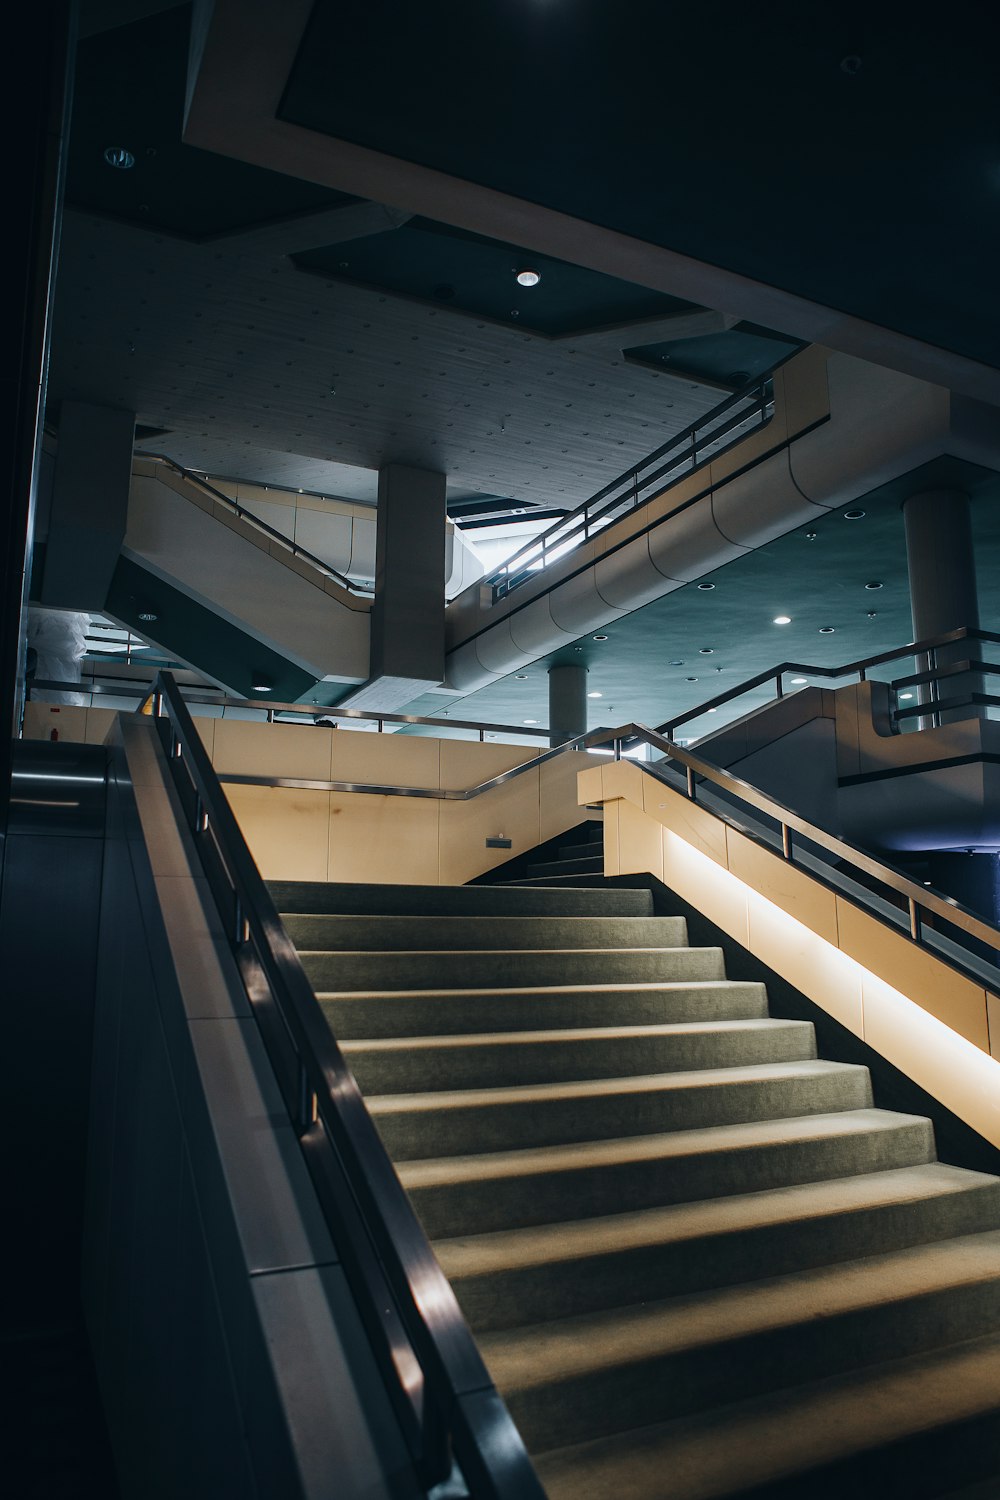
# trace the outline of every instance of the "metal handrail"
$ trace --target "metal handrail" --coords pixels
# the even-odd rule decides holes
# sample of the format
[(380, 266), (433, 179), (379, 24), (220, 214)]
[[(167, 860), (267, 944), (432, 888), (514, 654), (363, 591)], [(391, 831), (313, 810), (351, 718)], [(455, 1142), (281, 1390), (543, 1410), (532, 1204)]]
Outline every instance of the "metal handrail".
[[(657, 496), (680, 478), (693, 473), (741, 440), (742, 434), (721, 450), (714, 445), (755, 418), (763, 428), (773, 412), (773, 379), (769, 376), (755, 378), (570, 511), (512, 555), (482, 582), (490, 585), (494, 604), (534, 577), (539, 566), (544, 568), (550, 547), (562, 548), (582, 531), (582, 541), (588, 540), (598, 523), (607, 524)], [(677, 451), (677, 461), (660, 464), (661, 459)], [(646, 493), (656, 485), (654, 494)]]
[[(377, 722), (381, 733), (386, 724), (429, 726), (440, 730), (455, 729), (477, 731), (481, 743), (488, 734), (508, 734), (534, 738), (548, 739), (548, 729), (530, 726), (436, 718), (387, 712), (367, 711), (298, 703), (276, 703), (270, 700), (236, 698), (201, 690), (186, 690), (181, 694), (187, 704), (266, 712), (269, 722), (292, 722), (297, 718), (301, 720), (335, 718), (365, 722)], [(41, 691), (56, 691), (148, 701), (153, 689), (152, 682), (136, 679), (121, 679), (121, 686), (110, 686), (83, 679), (75, 682), (44, 679), (30, 679), (29, 688)], [(279, 713), (293, 716), (292, 720), (275, 718)]]
[(307, 562), (353, 595), (371, 597), (372, 591), (354, 582), (324, 561), (256, 516), (198, 474), (188, 469), (166, 454), (143, 451), (136, 453), (136, 458), (144, 458), (165, 464), (186, 479), (231, 509), (238, 518), (249, 523), (277, 542), (286, 550)]
[[(971, 627), (962, 627), (944, 634), (892, 649), (836, 667), (817, 666), (791, 661), (784, 661), (726, 690), (692, 709), (673, 717), (658, 726), (658, 732), (671, 738), (679, 727), (768, 682), (775, 682), (777, 699), (784, 696), (783, 676), (789, 673), (832, 679), (857, 674), (859, 682), (864, 682), (873, 667), (904, 657), (924, 655), (965, 639), (1000, 644), (1000, 634)], [(935, 667), (917, 678), (907, 677), (888, 684), (894, 691), (913, 682), (934, 682), (952, 672), (952, 663), (940, 668)], [(926, 713), (931, 705), (924, 704), (916, 711)], [(899, 717), (908, 716), (913, 710), (902, 710)]]
[(451, 1474), (453, 1453), (475, 1500), (544, 1500), (544, 1494), (521, 1438), (486, 1369), (451, 1286), (439, 1266), (260, 875), (173, 677), (164, 671), (139, 711), (150, 705), (183, 809), (318, 1195), (369, 1334), (372, 1347), (421, 1482), (429, 1488)]

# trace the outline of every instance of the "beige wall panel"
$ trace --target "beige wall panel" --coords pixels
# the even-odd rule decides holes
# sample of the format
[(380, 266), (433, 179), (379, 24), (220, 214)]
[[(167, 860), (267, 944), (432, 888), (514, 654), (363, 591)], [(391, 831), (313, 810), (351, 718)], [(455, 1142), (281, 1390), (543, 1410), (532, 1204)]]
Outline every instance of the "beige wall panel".
[(331, 779), (331, 745), (335, 732), (322, 726), (279, 724), (224, 719), (216, 721), (213, 754), (213, 762), (218, 772), (247, 775), (278, 776), (323, 780)]
[[(467, 802), (441, 802), (440, 879), (442, 884), (462, 884), (475, 876), (535, 847), (539, 842), (539, 774), (536, 768), (513, 782)], [(512, 839), (511, 849), (488, 850), (484, 843), (487, 836), (501, 836)]]
[(260, 871), (265, 879), (327, 881), (330, 813), (330, 794), (326, 792), (234, 785), (226, 785), (224, 789)]
[(331, 793), (330, 798), (328, 876), (329, 880), (373, 883), (438, 884), (439, 809), (445, 804), (433, 799)]
[(642, 786), (643, 774), (637, 766), (626, 760), (616, 761), (610, 758), (601, 757), (602, 784), (604, 798), (628, 798), (638, 807), (642, 807)]
[(837, 898), (833, 893), (780, 857), (761, 847), (728, 826), (726, 832), (730, 871), (754, 890), (803, 922), (835, 947), (838, 941)]
[(192, 715), (192, 719), (198, 734), (214, 765), (215, 724), (220, 721), (213, 717), (196, 716)]
[(437, 742), (440, 747), (440, 784), (442, 788), (465, 790), (532, 758), (544, 748), (540, 741), (538, 752), (530, 747), (443, 739)]
[(659, 879), (663, 879), (662, 835), (660, 825), (650, 818), (630, 801), (621, 798), (619, 802), (618, 848), (619, 874), (650, 872)]
[(539, 843), (544, 842), (578, 825), (587, 815), (577, 803), (578, 768), (590, 759), (584, 752), (569, 752), (539, 767)]
[(680, 836), (665, 828), (661, 832), (664, 883), (740, 943), (747, 946), (747, 893), (744, 887), (707, 855), (693, 847)]
[(603, 826), (604, 838), (604, 872), (607, 876), (620, 874), (619, 863), (619, 826), (621, 802), (617, 799), (605, 802)]
[(364, 784), (391, 785), (437, 789), (440, 785), (440, 744), (439, 740), (409, 735), (392, 735), (344, 731), (329, 731), (333, 737), (332, 766), (331, 779)]
[(117, 716), (117, 710), (90, 707), (86, 712), (86, 744), (103, 744), (114, 723)]
[(725, 868), (728, 861), (725, 824), (687, 798), (655, 781), (652, 777), (644, 775), (642, 779), (643, 806), (648, 816), (680, 836), (693, 846)]
[(602, 771), (599, 765), (588, 765), (578, 773), (577, 788), (577, 795), (580, 806), (599, 803), (603, 795)]
[(1000, 1065), (995, 1060), (912, 1003), (887, 984), (871, 975), (863, 976), (865, 1041), (994, 1144), (1000, 1147)]
[(748, 934), (750, 950), (759, 958), (858, 1036), (864, 1035), (861, 972), (856, 964), (799, 921), (751, 890), (747, 895)]
[(841, 949), (889, 985), (893, 979), (901, 991), (915, 1003), (984, 1051), (989, 1051), (985, 990), (957, 973), (904, 937), (838, 896), (837, 905)]
[(63, 742), (82, 743), (86, 741), (88, 708), (80, 706), (62, 705), (29, 702), (26, 706), (24, 724), (24, 738), (50, 740), (53, 729), (58, 731), (58, 739)]
[(989, 1034), (991, 1055), (996, 1058), (1000, 1058), (1000, 999), (986, 990), (988, 1030)]

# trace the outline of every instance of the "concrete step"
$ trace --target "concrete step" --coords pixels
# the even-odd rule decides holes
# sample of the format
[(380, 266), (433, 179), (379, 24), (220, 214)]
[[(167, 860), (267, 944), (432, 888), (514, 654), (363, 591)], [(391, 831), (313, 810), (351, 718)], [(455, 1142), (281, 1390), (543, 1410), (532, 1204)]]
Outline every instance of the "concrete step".
[(638, 1074), (678, 1072), (801, 1060), (815, 1057), (815, 1038), (812, 1023), (767, 1019), (716, 1021), (630, 1027), (601, 1027), (355, 1040), (342, 1042), (344, 1053), (361, 1089), (368, 1095), (440, 1089), (472, 1089), (630, 1076)]
[(300, 950), (300, 958), (315, 989), (322, 992), (373, 990), (535, 987), (629, 983), (656, 983), (721, 979), (725, 977), (721, 948), (636, 948), (519, 950), (496, 948), (465, 952), (457, 950), (378, 952)]
[(928, 1119), (868, 1108), (650, 1135), (498, 1152), (441, 1156), (399, 1162), (399, 1174), (429, 1235), (435, 1239), (478, 1234), (725, 1197), (862, 1174), (897, 1170), (934, 1161), (934, 1136)]
[(619, 984), (539, 988), (367, 991), (351, 994), (318, 994), (333, 1033), (339, 1040), (557, 1029), (577, 1026), (622, 1028), (696, 1021), (748, 1020), (767, 1016), (767, 996), (763, 983), (710, 980), (663, 984)]
[(562, 1446), (685, 1415), (737, 1400), (748, 1391), (776, 1390), (995, 1332), (1000, 1326), (1000, 1231), (992, 1231), (763, 1281), (482, 1336), (479, 1348), (529, 1448)]
[(604, 850), (603, 830), (599, 839), (585, 843), (560, 845), (557, 849), (557, 859), (561, 861), (566, 860), (574, 861), (585, 858), (593, 858), (603, 860)]
[(500, 883), (499, 888), (510, 889), (577, 890), (605, 890), (609, 889), (603, 872), (588, 875), (584, 874), (571, 874), (542, 877), (525, 877)]
[(561, 857), (555, 860), (530, 863), (527, 868), (529, 877), (565, 876), (597, 874), (603, 874), (603, 852), (595, 856), (573, 856)]
[(635, 1302), (637, 1293), (654, 1300), (879, 1254), (917, 1244), (993, 1229), (1000, 1218), (1000, 1179), (935, 1163), (696, 1202), (437, 1241), (434, 1250), (476, 1332), (569, 1317)]
[(371, 1096), (367, 1103), (389, 1152), (395, 1160), (507, 1150), (701, 1128), (871, 1107), (871, 1087), (867, 1068), (814, 1060), (565, 1083)]
[(443, 950), (468, 952), (477, 949), (502, 947), (519, 950), (550, 949), (677, 948), (687, 946), (687, 926), (682, 917), (632, 916), (525, 916), (513, 917), (457, 915), (348, 915), (300, 913), (284, 916), (285, 927), (294, 944), (304, 950), (342, 951), (347, 950), (389, 951)]
[(854, 1372), (743, 1400), (718, 1411), (638, 1429), (564, 1449), (536, 1454), (536, 1466), (550, 1500), (785, 1500), (977, 1500), (995, 1500), (1000, 1490), (996, 1476), (1000, 1451), (1000, 1338), (988, 1336), (938, 1351), (865, 1366)]
[(277, 908), (281, 913), (318, 913), (378, 915), (531, 916), (652, 916), (652, 895), (646, 890), (603, 887), (599, 890), (554, 889), (548, 894), (530, 887), (519, 892), (508, 885), (460, 886), (373, 885), (338, 883), (271, 881), (267, 885)]

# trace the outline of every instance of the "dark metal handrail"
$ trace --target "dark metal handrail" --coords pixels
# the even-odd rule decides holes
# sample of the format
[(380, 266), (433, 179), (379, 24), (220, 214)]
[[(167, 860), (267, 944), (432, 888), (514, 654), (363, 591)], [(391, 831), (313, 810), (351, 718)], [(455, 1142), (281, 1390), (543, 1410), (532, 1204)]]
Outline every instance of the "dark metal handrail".
[(141, 459), (151, 459), (164, 464), (229, 508), (240, 519), (250, 524), (277, 542), (291, 554), (307, 562), (353, 595), (371, 597), (372, 591), (352, 581), (330, 565), (256, 516), (198, 474), (186, 468), (167, 455), (139, 450), (134, 457)]
[[(764, 427), (773, 413), (773, 379), (757, 377), (595, 493), (517, 551), (502, 565), (482, 581), (491, 586), (494, 604), (534, 577), (539, 568), (545, 568), (549, 551), (566, 546), (574, 537), (584, 542), (595, 531), (660, 494), (679, 479), (693, 473), (743, 438), (742, 432), (721, 450), (716, 444), (752, 421)], [(676, 455), (672, 461), (659, 462), (670, 454)]]
[(327, 1024), (311, 986), (248, 849), (175, 681), (167, 672), (158, 674), (151, 699), (154, 721), (204, 869), (315, 1186), (421, 1482), (429, 1487), (450, 1475), (453, 1453), (474, 1500), (545, 1500), (521, 1438), (491, 1380), (470, 1331), (382, 1143), (353, 1076)]
[[(1000, 634), (971, 627), (962, 627), (945, 634), (892, 649), (836, 667), (817, 666), (790, 661), (784, 661), (724, 691), (694, 708), (677, 715), (658, 726), (657, 732), (671, 739), (679, 727), (769, 682), (775, 683), (777, 699), (784, 696), (783, 677), (789, 673), (829, 679), (857, 676), (859, 682), (866, 682), (868, 672), (876, 666), (905, 657), (934, 654), (938, 649), (966, 639), (1000, 645)], [(925, 673), (901, 678), (888, 685), (895, 691), (914, 682), (931, 683), (954, 673), (961, 664), (948, 664), (939, 668), (935, 665)], [(898, 717), (902, 718), (914, 713), (926, 714), (932, 705), (923, 704), (915, 710), (898, 710)], [(977, 663), (964, 663), (964, 670), (976, 669)], [(978, 665), (979, 670), (994, 670), (990, 666)]]

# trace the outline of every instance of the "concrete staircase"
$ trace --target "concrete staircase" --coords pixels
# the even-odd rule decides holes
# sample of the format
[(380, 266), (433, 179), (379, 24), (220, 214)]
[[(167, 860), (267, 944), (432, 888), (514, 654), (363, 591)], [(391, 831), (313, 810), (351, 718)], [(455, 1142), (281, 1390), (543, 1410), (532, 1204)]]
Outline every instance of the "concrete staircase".
[(1000, 1495), (1000, 1255), (1000, 1180), (938, 1163), (930, 1121), (875, 1109), (866, 1068), (817, 1059), (811, 1025), (769, 1018), (763, 985), (727, 981), (720, 949), (688, 947), (683, 919), (654, 916), (648, 891), (578, 888), (580, 845), (567, 854), (578, 870), (543, 869), (532, 884), (446, 888), (274, 884), (274, 896), (401, 1175), (553, 1500), (706, 1500), (710, 1497), (945, 1497)]

